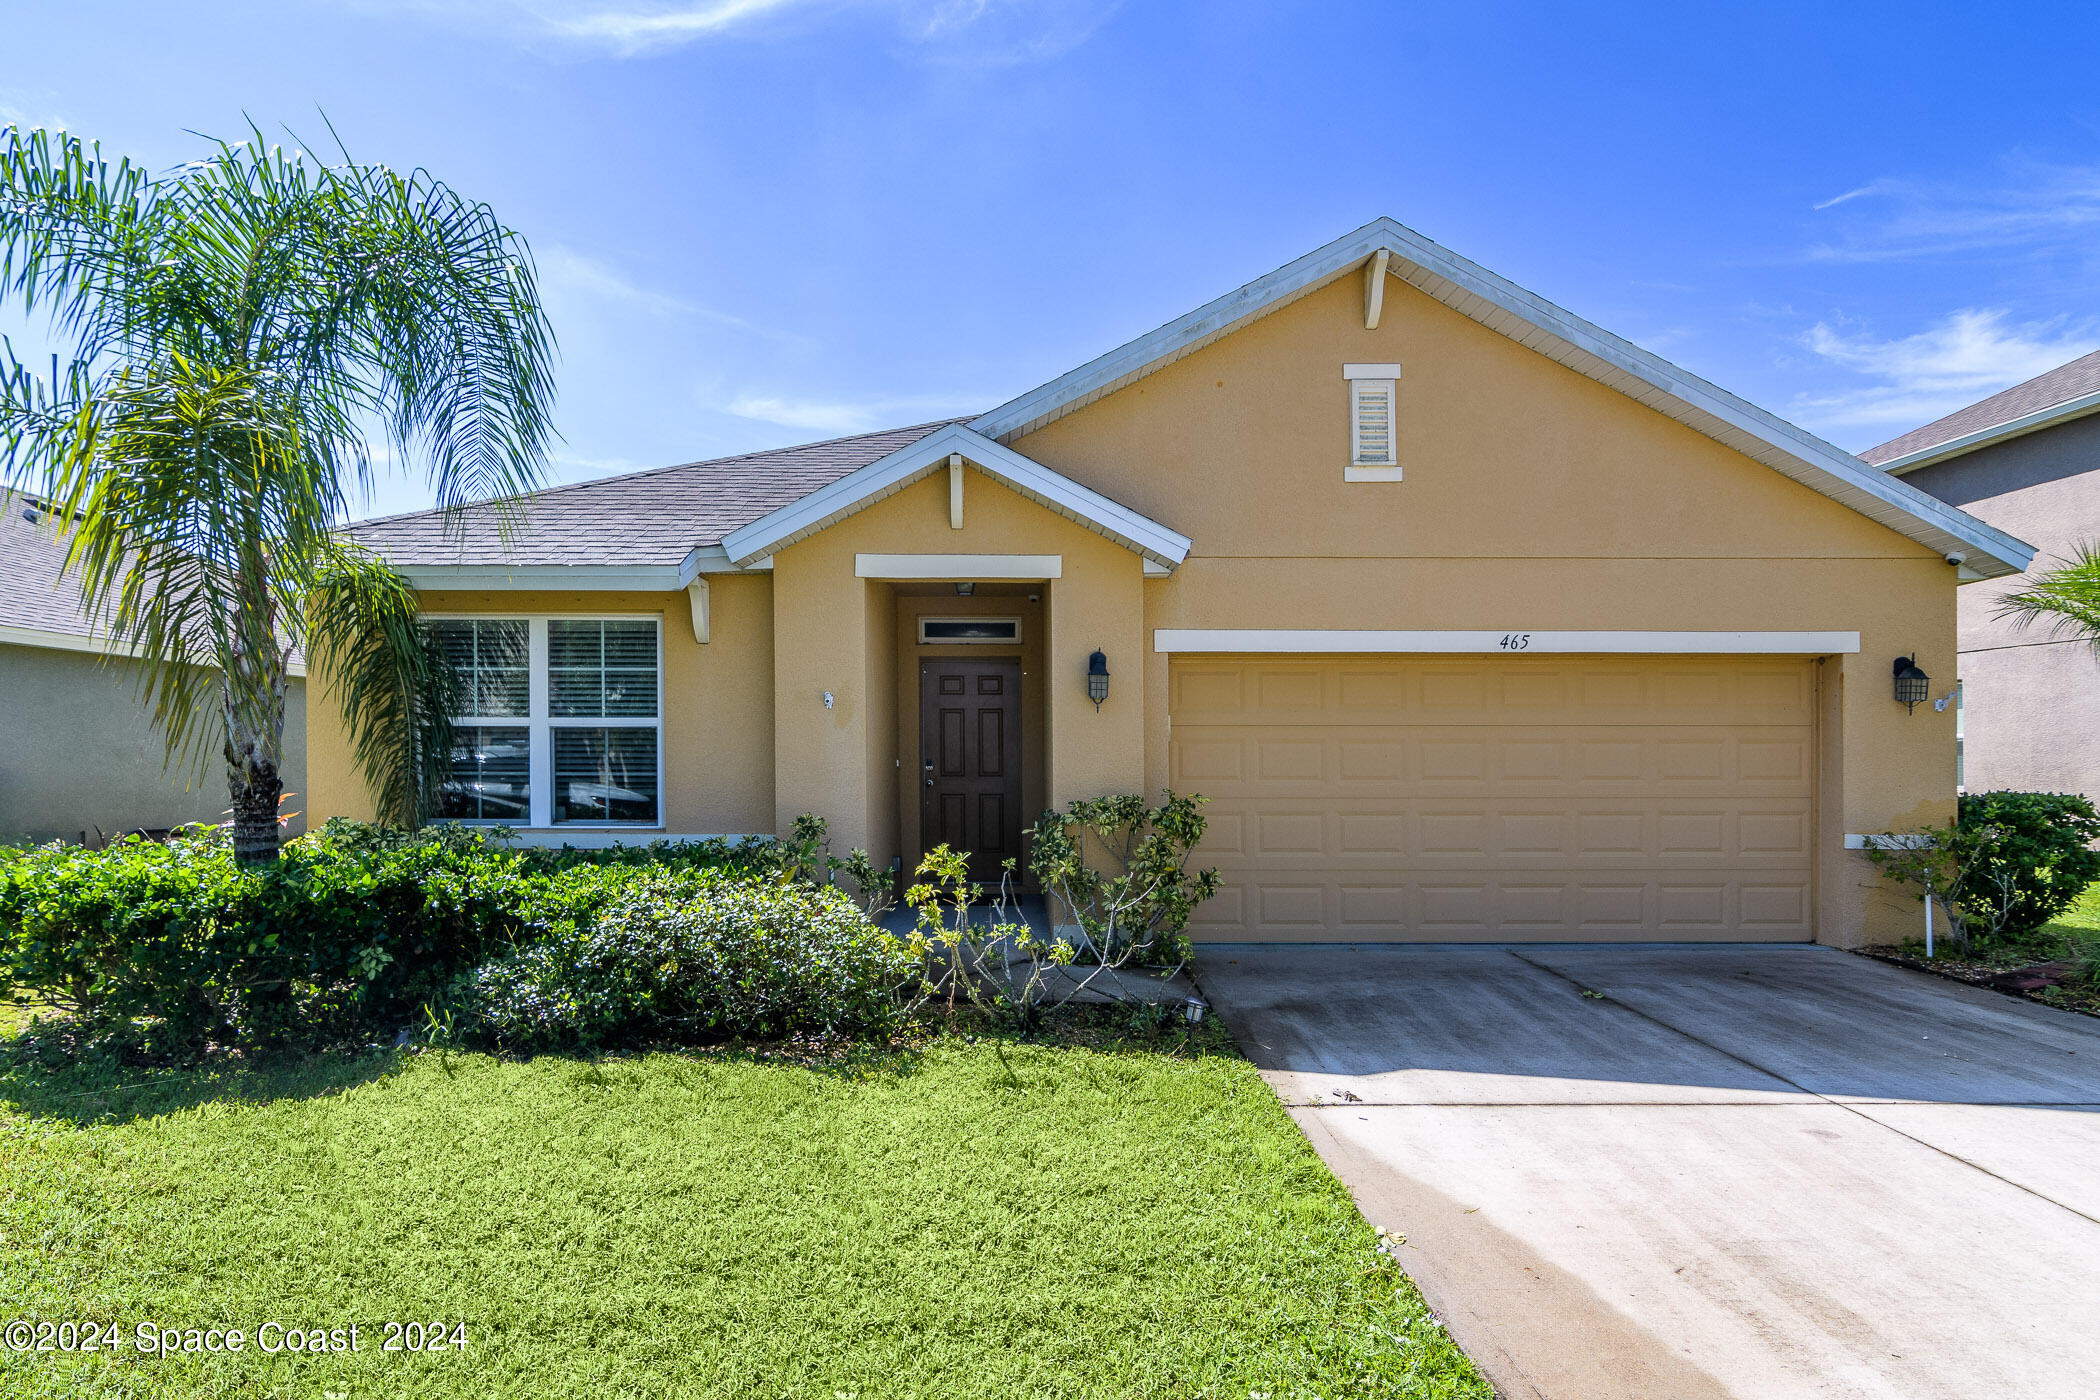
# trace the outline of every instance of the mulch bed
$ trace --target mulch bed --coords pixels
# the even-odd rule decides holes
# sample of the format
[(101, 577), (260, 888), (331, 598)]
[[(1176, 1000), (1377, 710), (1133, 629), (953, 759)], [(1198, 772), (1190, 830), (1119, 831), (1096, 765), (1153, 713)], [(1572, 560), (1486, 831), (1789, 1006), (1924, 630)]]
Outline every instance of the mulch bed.
[(1965, 959), (1941, 955), (1927, 961), (1916, 947), (1883, 945), (1855, 949), (1860, 955), (2062, 1009), (2100, 1017), (2100, 986), (2079, 979), (2076, 964), (2062, 961), (2033, 961), (2030, 957), (2011, 952), (1995, 956), (1979, 952)]

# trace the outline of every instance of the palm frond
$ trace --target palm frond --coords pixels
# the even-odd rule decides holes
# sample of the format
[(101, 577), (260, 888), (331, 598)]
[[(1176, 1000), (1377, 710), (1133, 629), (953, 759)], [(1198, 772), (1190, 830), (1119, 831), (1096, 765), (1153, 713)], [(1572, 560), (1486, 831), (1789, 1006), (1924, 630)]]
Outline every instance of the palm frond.
[[(44, 313), (72, 350), (46, 377), (0, 347), (0, 478), (52, 499), (72, 525), (66, 564), (101, 625), (140, 659), (143, 697), (167, 736), (171, 758), (210, 750), (215, 713), (237, 791), (263, 792), (275, 778), (290, 650), (309, 629), (357, 681), (344, 715), (390, 815), (411, 819), (424, 808), (442, 754), (404, 730), (439, 677), (411, 644), (414, 591), (367, 559), (354, 561), (333, 533), (373, 471), (368, 429), (386, 438), (400, 462), (422, 468), (447, 509), (483, 496), (513, 497), (539, 483), (551, 429), (553, 343), (525, 243), (489, 210), (419, 170), (405, 174), (347, 159), (332, 165), (272, 144), (252, 125), (246, 141), (216, 143), (201, 159), (157, 177), (64, 133), (0, 128), (0, 303)], [(380, 764), (408, 762), (403, 774), (383, 775)]]
[(346, 547), (310, 590), (306, 612), (310, 673), (327, 676), (355, 736), (355, 757), (374, 795), (380, 821), (419, 826), (433, 813), (441, 785), (448, 778), (452, 743), (450, 718), (461, 706), (457, 676), (428, 637), (419, 620), (419, 603), (414, 587), (372, 555)]
[(2080, 640), (2100, 651), (2100, 542), (2082, 545), (2071, 559), (2057, 561), (2054, 567), (2036, 577), (2028, 587), (2003, 595), (1997, 602), (1997, 616), (2019, 627), (2043, 624), (2059, 639)]

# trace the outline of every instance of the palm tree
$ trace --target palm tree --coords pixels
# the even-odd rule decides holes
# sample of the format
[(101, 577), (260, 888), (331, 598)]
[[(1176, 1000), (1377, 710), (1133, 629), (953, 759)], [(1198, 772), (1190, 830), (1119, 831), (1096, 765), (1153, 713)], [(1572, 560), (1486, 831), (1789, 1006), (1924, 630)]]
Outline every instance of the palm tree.
[(359, 760), (387, 819), (415, 821), (425, 812), (446, 760), (446, 673), (420, 635), (414, 588), (340, 534), (352, 490), (372, 481), (370, 435), (383, 435), (397, 462), (420, 462), (441, 507), (528, 489), (539, 481), (550, 429), (552, 340), (525, 243), (492, 214), (428, 175), (349, 162), (329, 165), (269, 146), (260, 132), (157, 177), (66, 133), (0, 128), (0, 304), (43, 315), (72, 354), (42, 378), (0, 339), (0, 472), (44, 497), (69, 541), (66, 559), (91, 614), (141, 662), (141, 696), (167, 740), (168, 758), (200, 765), (220, 746), (230, 782), (234, 851), (244, 862), (276, 859), (286, 679), (297, 650), (333, 679)]
[(2000, 597), (1997, 610), (1999, 616), (2021, 626), (2044, 622), (2059, 638), (2080, 640), (2100, 650), (2100, 544), (2085, 544), (2068, 560), (2059, 560), (2053, 568), (2035, 578), (2027, 588)]

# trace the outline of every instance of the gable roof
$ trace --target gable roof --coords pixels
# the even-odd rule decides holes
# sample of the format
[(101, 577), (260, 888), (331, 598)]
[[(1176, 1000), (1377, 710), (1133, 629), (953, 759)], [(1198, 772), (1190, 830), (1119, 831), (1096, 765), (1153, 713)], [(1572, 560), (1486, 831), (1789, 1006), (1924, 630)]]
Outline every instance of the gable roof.
[(1144, 377), (1386, 255), (1386, 273), (1527, 347), (1604, 384), (1943, 554), (1964, 556), (1964, 577), (1991, 577), (2018, 573), (2035, 552), (2025, 543), (1874, 469), (1850, 454), (1502, 278), (1389, 218), (1382, 218), (970, 421), (969, 428), (1001, 443), (1011, 441)]
[(952, 423), (724, 537), (722, 544), (731, 564), (746, 567), (936, 472), (954, 455), (1038, 504), (1116, 542), (1169, 570), (1183, 562), (1192, 544), (1189, 538), (961, 425)]
[(2100, 351), (2095, 351), (1860, 453), (1861, 459), (1890, 473), (1899, 474), (2100, 410)]
[(503, 506), (481, 503), (452, 513), (425, 511), (357, 522), (349, 527), (350, 535), (414, 577), (420, 568), (478, 566), (494, 570), (607, 566), (676, 573), (719, 545), (726, 534), (948, 425), (937, 422), (639, 472), (534, 492), (510, 501), (509, 538), (504, 536)]

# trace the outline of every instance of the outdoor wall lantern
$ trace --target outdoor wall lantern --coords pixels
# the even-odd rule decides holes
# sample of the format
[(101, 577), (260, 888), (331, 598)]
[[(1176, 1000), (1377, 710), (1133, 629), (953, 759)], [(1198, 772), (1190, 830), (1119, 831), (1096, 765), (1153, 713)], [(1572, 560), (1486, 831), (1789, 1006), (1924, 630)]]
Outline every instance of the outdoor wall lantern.
[(1109, 672), (1105, 654), (1097, 649), (1089, 657), (1087, 677), (1087, 694), (1097, 711), (1108, 696), (1109, 688)]
[(1916, 666), (1914, 656), (1903, 656), (1895, 659), (1893, 670), (1894, 678), (1894, 699), (1905, 704), (1908, 712), (1914, 710), (1915, 705), (1928, 699), (1929, 676)]

